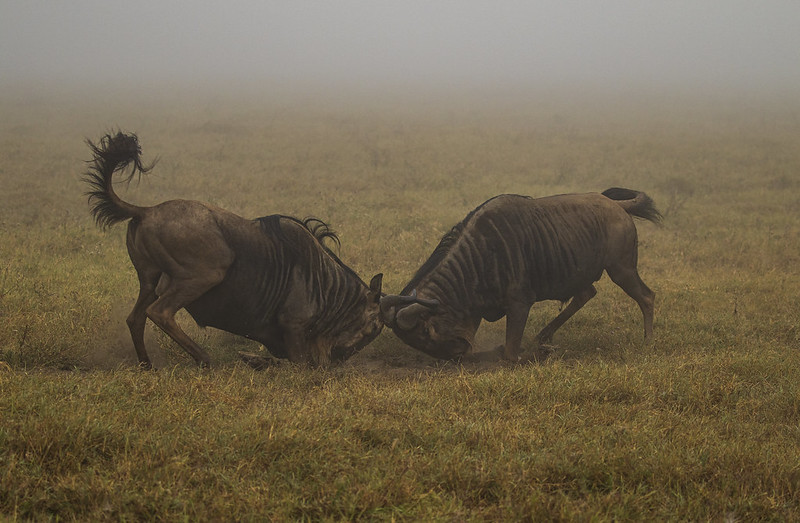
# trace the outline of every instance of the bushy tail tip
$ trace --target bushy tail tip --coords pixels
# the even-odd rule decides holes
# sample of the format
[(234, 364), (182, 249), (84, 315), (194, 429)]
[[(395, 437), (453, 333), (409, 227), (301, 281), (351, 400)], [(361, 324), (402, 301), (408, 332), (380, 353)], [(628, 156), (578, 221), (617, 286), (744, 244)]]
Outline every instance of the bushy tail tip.
[(136, 174), (140, 175), (149, 172), (155, 164), (143, 165), (141, 158), (141, 148), (136, 134), (132, 133), (126, 134), (118, 130), (117, 134), (107, 133), (97, 144), (87, 139), (86, 142), (93, 154), (93, 158), (89, 162), (89, 167), (84, 178), (91, 188), (87, 193), (91, 212), (97, 224), (104, 228), (134, 217), (139, 208), (123, 201), (117, 196), (113, 189), (112, 180), (113, 175), (132, 164), (132, 169), (123, 179), (127, 184)]

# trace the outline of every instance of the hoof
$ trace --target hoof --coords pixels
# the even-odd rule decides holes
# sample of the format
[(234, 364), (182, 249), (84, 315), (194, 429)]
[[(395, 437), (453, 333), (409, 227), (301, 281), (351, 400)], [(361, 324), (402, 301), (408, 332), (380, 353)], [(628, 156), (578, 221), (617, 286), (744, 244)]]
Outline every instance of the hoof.
[(519, 363), (521, 360), (521, 356), (516, 354), (516, 357), (510, 357), (506, 354), (504, 345), (500, 345), (495, 348), (492, 352), (497, 354), (501, 360), (510, 363)]
[(239, 354), (240, 359), (249, 366), (256, 370), (263, 370), (273, 365), (273, 361), (260, 355), (252, 353), (240, 351)]
[(530, 361), (541, 363), (550, 357), (555, 351), (559, 347), (552, 345), (544, 344), (540, 344), (533, 352)]

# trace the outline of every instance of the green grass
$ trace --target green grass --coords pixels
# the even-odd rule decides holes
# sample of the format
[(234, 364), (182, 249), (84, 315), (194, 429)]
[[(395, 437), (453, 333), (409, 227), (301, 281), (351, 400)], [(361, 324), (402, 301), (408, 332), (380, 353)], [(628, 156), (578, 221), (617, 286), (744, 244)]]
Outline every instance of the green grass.
[[(94, 106), (79, 98), (38, 99), (9, 94), (0, 97), (0, 408), (0, 516), (10, 519), (111, 520), (617, 520), (790, 520), (800, 518), (800, 331), (800, 158), (798, 106), (684, 99), (674, 107), (647, 100), (595, 104), (558, 97), (394, 103), (262, 99), (127, 103), (111, 98)], [(173, 198), (201, 199), (253, 218), (277, 212), (325, 219), (341, 235), (341, 257), (365, 279), (383, 271), (385, 291), (398, 292), (449, 227), (482, 201), (504, 191), (540, 196), (627, 186), (648, 192), (667, 215), (663, 228), (640, 222), (640, 273), (657, 295), (655, 344), (643, 347), (641, 316), (634, 302), (606, 278), (598, 284), (599, 295), (556, 334), (554, 353), (545, 363), (515, 366), (496, 363), (440, 364), (405, 346), (388, 330), (342, 367), (312, 371), (283, 364), (258, 373), (236, 361), (237, 350), (259, 351), (251, 342), (180, 320), (190, 334), (208, 349), (216, 366), (203, 372), (163, 334), (148, 329), (148, 349), (160, 371), (139, 373), (124, 320), (136, 296), (136, 279), (124, 248), (124, 226), (101, 232), (91, 222), (80, 178), (89, 155), (82, 138), (96, 139), (115, 125), (139, 133), (146, 158), (162, 157), (151, 176), (118, 191), (127, 199), (145, 205)], [(533, 308), (524, 344), (558, 311), (558, 304), (542, 303)], [(486, 351), (502, 341), (504, 320), (480, 327), (478, 348)]]

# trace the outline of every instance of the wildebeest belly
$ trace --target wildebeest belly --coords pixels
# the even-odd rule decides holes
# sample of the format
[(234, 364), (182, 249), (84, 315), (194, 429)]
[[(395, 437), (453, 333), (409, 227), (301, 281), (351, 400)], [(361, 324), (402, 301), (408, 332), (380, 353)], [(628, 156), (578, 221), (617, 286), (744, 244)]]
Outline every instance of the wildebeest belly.
[(532, 265), (520, 279), (523, 284), (524, 293), (526, 298), (533, 302), (552, 300), (566, 302), (578, 293), (588, 288), (602, 276), (604, 267), (591, 263), (576, 265), (566, 261), (563, 265), (549, 266), (542, 264)]
[[(566, 301), (598, 280), (604, 271), (607, 247), (604, 231), (593, 222), (583, 223), (572, 220), (563, 220), (557, 215), (530, 220), (517, 228), (506, 227), (503, 234), (487, 234), (477, 242), (482, 250), (482, 263), (477, 263), (477, 273), (474, 284), (477, 296), (482, 296), (485, 307), (498, 309), (496, 315), (508, 299), (523, 299), (532, 302), (551, 300)], [(491, 311), (487, 311), (485, 318), (490, 319)]]
[(567, 302), (579, 292), (587, 288), (600, 278), (602, 270), (591, 276), (586, 276), (590, 273), (580, 274), (575, 274), (573, 278), (562, 281), (529, 281), (516, 293), (508, 292), (508, 287), (517, 286), (518, 281), (507, 282), (491, 293), (485, 293), (477, 298), (477, 314), (486, 321), (492, 322), (497, 321), (506, 315), (510, 299), (527, 301), (532, 304), (536, 302), (552, 300)]
[(200, 327), (211, 327), (256, 340), (270, 348), (282, 349), (283, 341), (282, 330), (274, 318), (265, 319), (256, 317), (252, 312), (242, 307), (242, 303), (235, 300), (222, 300), (211, 291), (203, 296), (185, 308)]
[(223, 282), (211, 289), (187, 306), (186, 309), (198, 325), (205, 327), (213, 327), (258, 341), (266, 347), (277, 357), (285, 357), (283, 330), (278, 321), (278, 312), (282, 302), (279, 282), (265, 281), (239, 270), (235, 266), (230, 269)]

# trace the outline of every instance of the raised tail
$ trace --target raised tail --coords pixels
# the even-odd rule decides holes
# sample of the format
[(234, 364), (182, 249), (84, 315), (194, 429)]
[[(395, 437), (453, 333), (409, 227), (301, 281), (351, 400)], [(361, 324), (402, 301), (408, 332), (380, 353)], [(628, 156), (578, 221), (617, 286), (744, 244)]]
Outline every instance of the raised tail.
[(645, 219), (654, 223), (661, 223), (663, 218), (662, 214), (657, 210), (652, 199), (646, 193), (624, 188), (615, 188), (606, 189), (602, 194), (617, 203), (630, 215)]
[(140, 215), (143, 208), (125, 202), (119, 198), (113, 190), (112, 179), (115, 172), (124, 170), (128, 165), (132, 165), (131, 171), (123, 180), (128, 183), (137, 173), (141, 174), (150, 171), (155, 163), (145, 166), (141, 163), (141, 149), (136, 135), (119, 132), (115, 135), (107, 134), (96, 144), (87, 139), (86, 143), (93, 152), (93, 159), (88, 162), (90, 165), (84, 177), (91, 189), (87, 192), (90, 207), (90, 211), (98, 225), (105, 228)]

